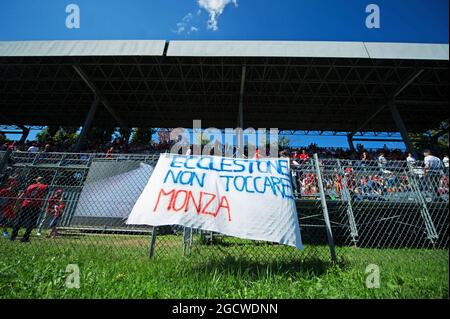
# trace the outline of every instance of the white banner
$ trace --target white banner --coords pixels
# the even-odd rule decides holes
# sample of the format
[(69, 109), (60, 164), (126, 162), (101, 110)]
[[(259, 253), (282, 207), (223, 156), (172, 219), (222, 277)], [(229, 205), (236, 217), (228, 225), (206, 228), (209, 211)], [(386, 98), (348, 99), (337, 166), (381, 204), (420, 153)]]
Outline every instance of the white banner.
[(168, 225), (176, 225), (217, 232), (239, 238), (275, 242), (303, 249), (300, 231), (290, 177), (289, 159), (272, 159), (250, 160), (208, 156), (189, 156), (162, 154), (144, 190), (135, 205), (126, 224), (159, 226)]

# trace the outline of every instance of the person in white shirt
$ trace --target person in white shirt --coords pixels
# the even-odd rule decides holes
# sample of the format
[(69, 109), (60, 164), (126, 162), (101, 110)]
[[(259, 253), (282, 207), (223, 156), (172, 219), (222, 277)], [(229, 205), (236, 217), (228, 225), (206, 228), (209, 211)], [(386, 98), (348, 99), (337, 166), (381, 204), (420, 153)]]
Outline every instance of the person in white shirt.
[(425, 174), (430, 173), (439, 173), (439, 171), (441, 167), (441, 160), (437, 157), (433, 156), (430, 150), (426, 149), (423, 154), (424, 154), (424, 162), (425, 166), (424, 171)]
[(411, 153), (408, 153), (408, 155), (406, 159), (408, 165), (410, 166), (414, 166), (416, 164), (416, 160)]
[(439, 198), (439, 186), (440, 178), (441, 160), (431, 154), (433, 153), (427, 149), (423, 151), (424, 159), (424, 173), (425, 181), (428, 187), (433, 193), (436, 198)]
[(380, 156), (379, 154), (378, 160), (379, 164), (384, 165), (387, 163), (387, 159), (385, 157), (384, 153), (380, 153)]
[(442, 161), (443, 162), (445, 174), (448, 175), (449, 173), (449, 159), (448, 154), (445, 154)]
[(27, 151), (31, 153), (35, 153), (39, 152), (39, 149), (35, 143), (33, 143), (32, 146), (29, 147)]
[(387, 162), (387, 158), (386, 160), (384, 152), (381, 152), (377, 160), (378, 160), (378, 165), (380, 169), (382, 175), (385, 171), (385, 169)]

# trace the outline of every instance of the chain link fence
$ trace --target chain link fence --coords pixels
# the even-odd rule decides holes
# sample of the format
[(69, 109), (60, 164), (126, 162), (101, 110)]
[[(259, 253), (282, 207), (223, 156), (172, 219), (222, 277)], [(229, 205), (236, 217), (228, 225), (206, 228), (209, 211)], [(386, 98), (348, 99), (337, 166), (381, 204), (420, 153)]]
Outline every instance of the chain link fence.
[[(360, 260), (365, 263), (369, 262), (378, 254), (382, 253), (384, 258), (395, 258), (405, 251), (413, 258), (419, 254), (448, 260), (448, 170), (444, 168), (423, 174), (423, 163), (417, 162), (411, 165), (401, 162), (390, 161), (384, 164), (373, 161), (332, 160), (316, 158), (292, 165), (292, 182), (295, 195), (302, 238), (306, 248), (302, 251), (274, 243), (246, 240), (179, 226), (152, 227), (125, 225), (128, 215), (147, 182), (160, 154), (147, 155), (46, 153), (7, 152), (0, 155), (1, 186), (0, 191), (1, 222), (4, 237), (0, 241), (0, 249), (11, 244), (11, 237), (17, 241), (30, 241), (36, 251), (52, 249), (61, 253), (72, 251), (125, 256), (161, 258), (188, 258), (211, 261), (217, 258), (243, 258), (256, 262), (266, 263), (284, 261), (288, 262), (329, 263), (336, 259), (344, 263), (350, 260)], [(20, 249), (19, 243), (14, 243), (16, 249)]]

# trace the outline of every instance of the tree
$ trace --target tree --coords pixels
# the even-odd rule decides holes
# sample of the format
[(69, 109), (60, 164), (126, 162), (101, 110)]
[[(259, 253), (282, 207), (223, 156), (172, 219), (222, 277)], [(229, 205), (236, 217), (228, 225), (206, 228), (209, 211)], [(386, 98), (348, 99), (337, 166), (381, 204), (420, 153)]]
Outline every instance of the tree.
[(131, 143), (146, 144), (150, 144), (152, 140), (153, 135), (156, 131), (155, 129), (151, 128), (136, 128), (133, 132), (131, 136)]
[(159, 142), (164, 144), (165, 142), (166, 144), (170, 143), (170, 134), (171, 130), (169, 129), (160, 128), (158, 131), (158, 136)]
[(282, 136), (279, 140), (279, 147), (282, 149), (289, 148), (290, 143), (290, 139), (286, 138), (288, 137)]
[(6, 136), (5, 134), (0, 132), (0, 146), (9, 141)]
[(92, 128), (88, 131), (87, 138), (88, 144), (90, 144), (95, 141), (100, 145), (110, 143), (113, 135), (116, 130), (115, 127), (90, 127)]
[(430, 149), (433, 151), (438, 153), (447, 151), (449, 147), (449, 131), (448, 133), (449, 124), (448, 120), (439, 124), (439, 126), (428, 131), (423, 133), (410, 134), (410, 138), (416, 150), (421, 151), (424, 149)]
[(53, 139), (56, 145), (71, 145), (75, 144), (79, 136), (78, 132), (77, 134), (78, 128), (74, 127), (60, 127), (56, 133), (54, 134)]
[(44, 144), (49, 143), (55, 147), (54, 151), (66, 150), (76, 143), (78, 138), (79, 134), (77, 133), (78, 129), (77, 127), (53, 126), (47, 126), (36, 135), (36, 140), (40, 143)]
[(46, 143), (52, 140), (59, 127), (55, 126), (47, 126), (39, 132), (36, 136), (36, 140), (40, 143)]

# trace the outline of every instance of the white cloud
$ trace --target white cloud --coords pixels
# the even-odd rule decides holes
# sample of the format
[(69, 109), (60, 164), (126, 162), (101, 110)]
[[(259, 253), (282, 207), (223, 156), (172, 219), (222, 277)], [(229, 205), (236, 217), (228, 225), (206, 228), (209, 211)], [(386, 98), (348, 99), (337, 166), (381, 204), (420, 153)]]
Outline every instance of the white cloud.
[(223, 12), (225, 8), (228, 4), (233, 3), (237, 8), (238, 2), (237, 4), (237, 0), (197, 0), (200, 7), (200, 8), (204, 9), (208, 12), (209, 16), (208, 25), (208, 29), (215, 31), (218, 30), (218, 19), (219, 17)]
[[(194, 32), (199, 30), (196, 27), (192, 26), (191, 25), (191, 21), (193, 17), (193, 15), (192, 13), (188, 13), (183, 17), (181, 21), (176, 24), (176, 30), (172, 30), (172, 32), (179, 34), (185, 33), (186, 31), (188, 35), (190, 32)], [(193, 30), (194, 27), (197, 30)]]

